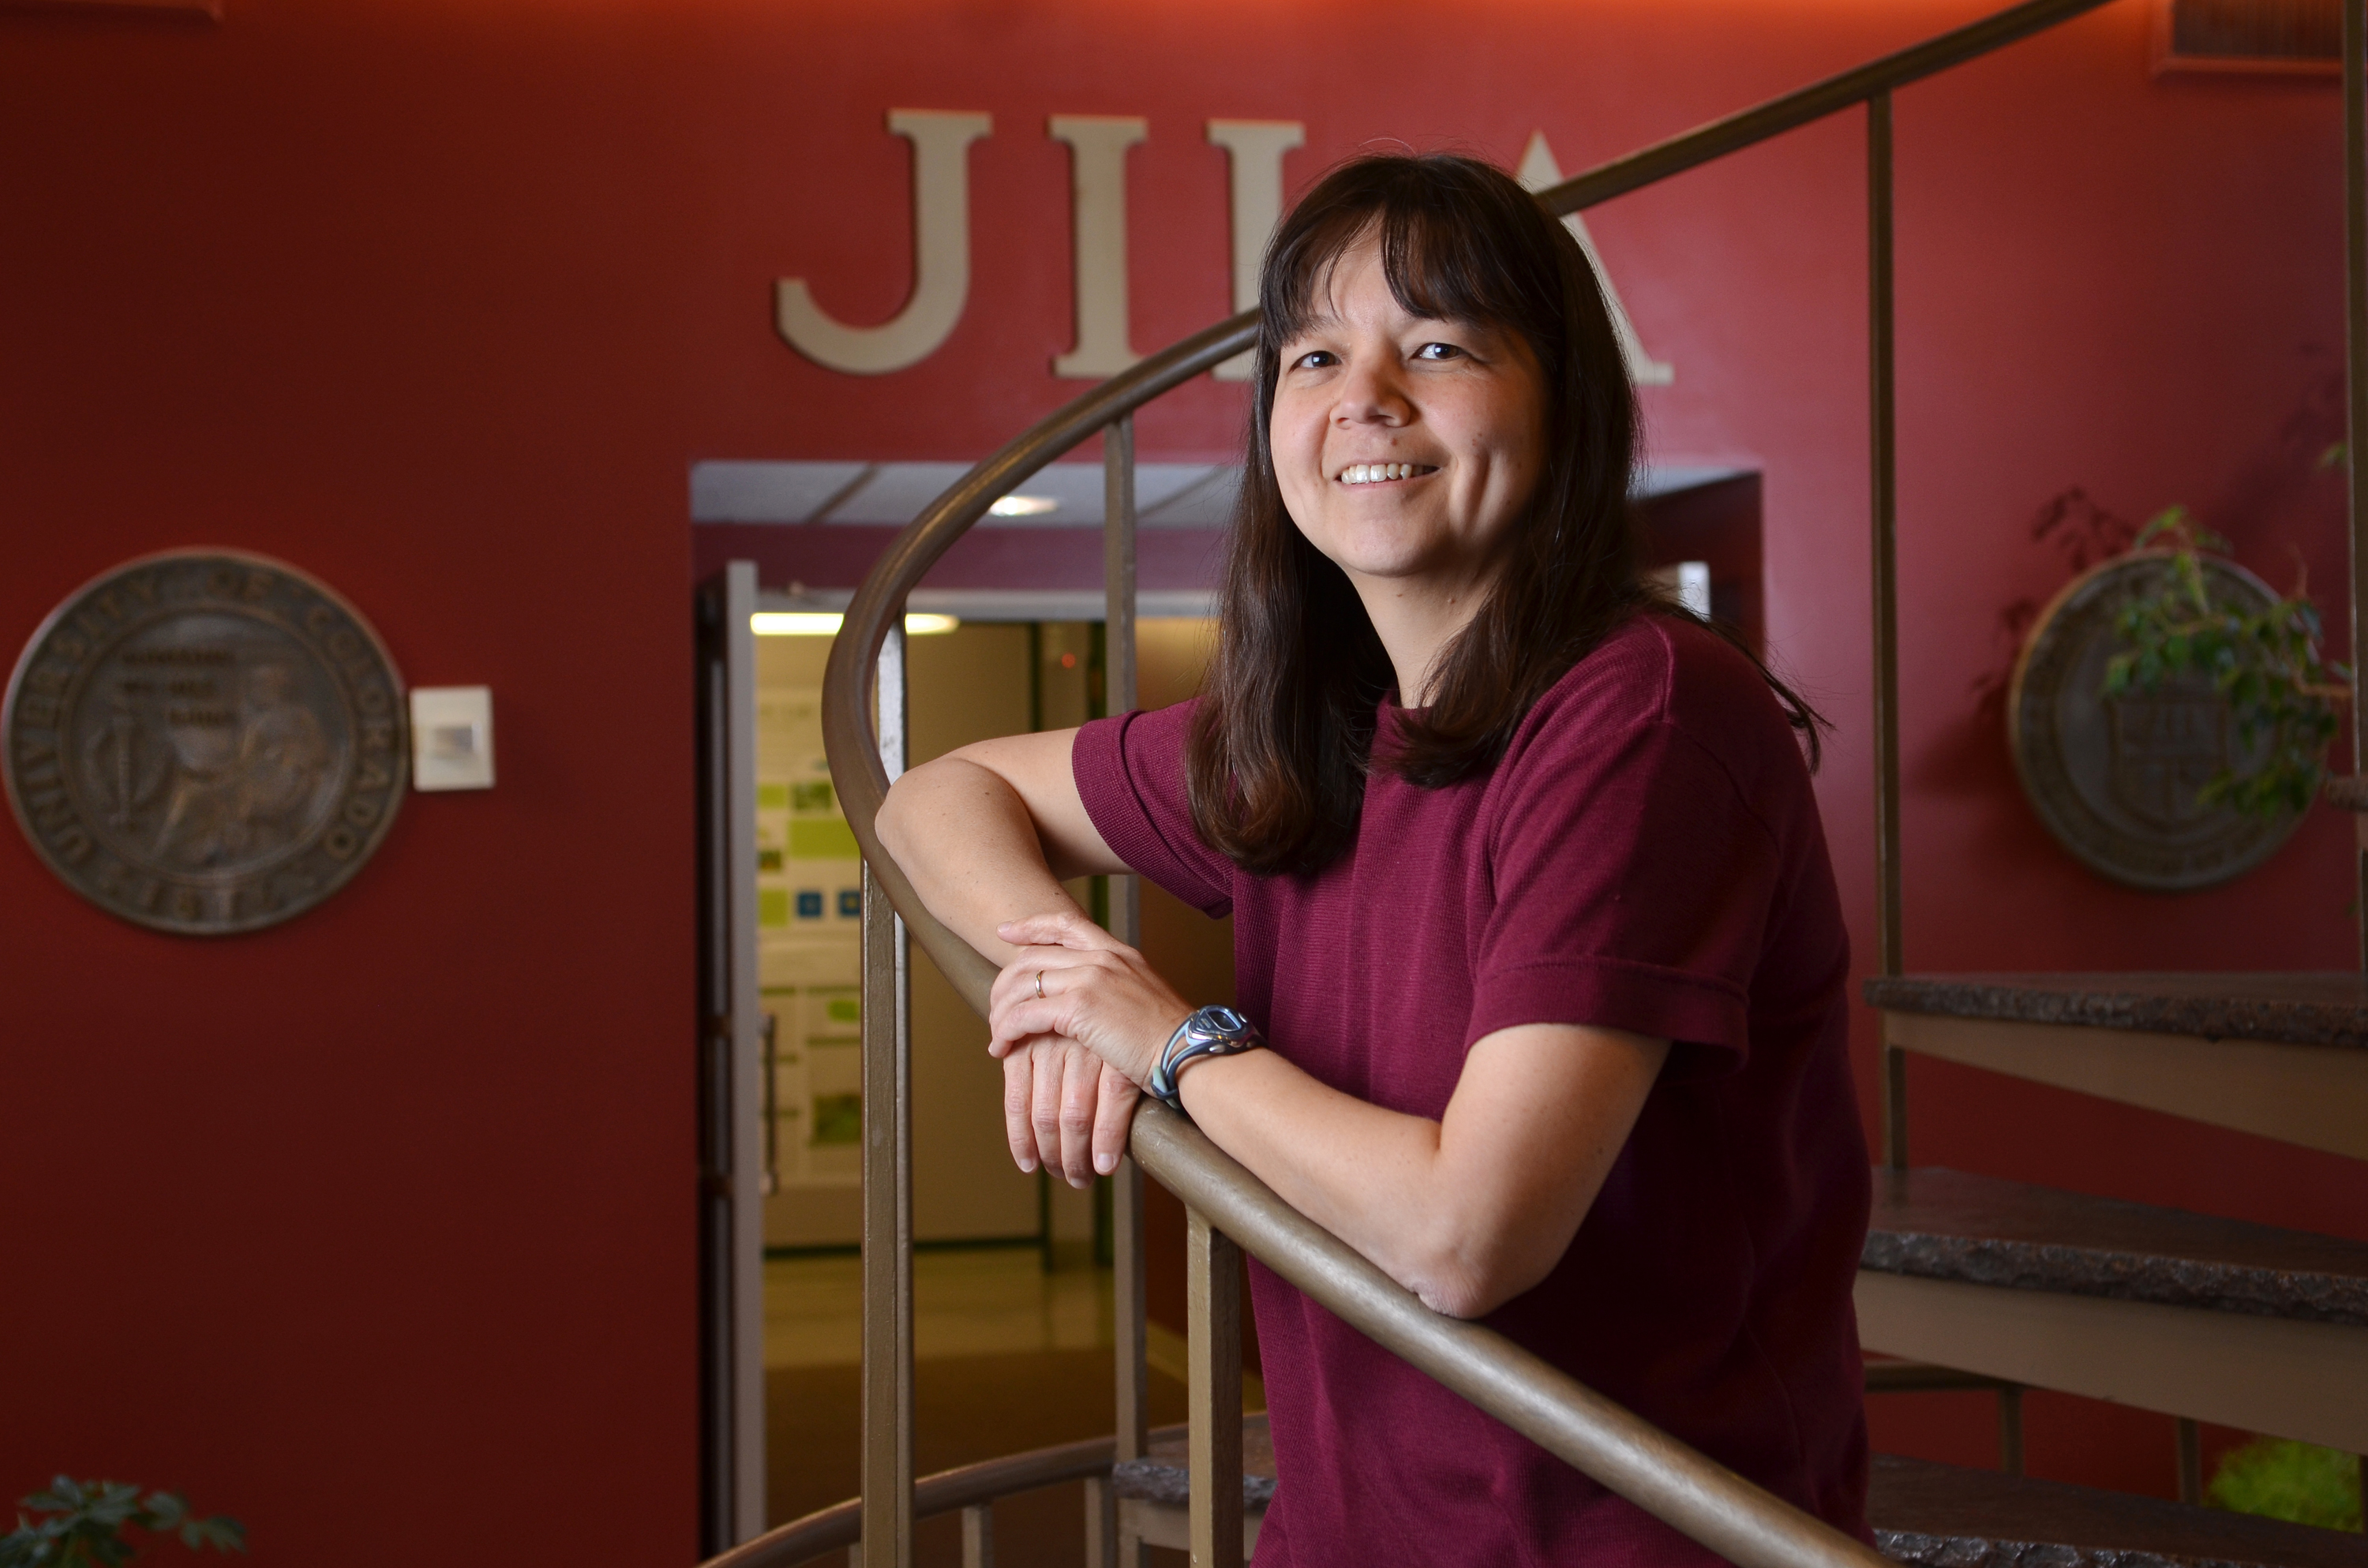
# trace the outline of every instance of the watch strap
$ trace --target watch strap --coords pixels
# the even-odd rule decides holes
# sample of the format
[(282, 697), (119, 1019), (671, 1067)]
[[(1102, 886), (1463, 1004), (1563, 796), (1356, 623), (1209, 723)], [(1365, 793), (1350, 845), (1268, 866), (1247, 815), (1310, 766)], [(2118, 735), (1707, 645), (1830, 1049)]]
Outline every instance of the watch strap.
[(1178, 1027), (1160, 1051), (1144, 1087), (1149, 1094), (1179, 1115), (1185, 1115), (1178, 1086), (1181, 1066), (1193, 1060), (1238, 1054), (1262, 1047), (1264, 1042), (1255, 1026), (1234, 1008), (1212, 1005), (1189, 1015)]

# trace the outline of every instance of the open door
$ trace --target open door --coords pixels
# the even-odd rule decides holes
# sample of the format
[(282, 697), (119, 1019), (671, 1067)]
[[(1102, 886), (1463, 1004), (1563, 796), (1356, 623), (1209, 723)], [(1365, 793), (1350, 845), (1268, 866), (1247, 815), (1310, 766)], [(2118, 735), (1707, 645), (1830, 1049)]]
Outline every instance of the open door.
[(735, 561), (698, 587), (696, 598), (700, 811), (700, 987), (696, 1060), (701, 1172), (699, 1197), (701, 1338), (701, 1528), (703, 1555), (712, 1555), (761, 1533), (767, 1526), (762, 1288), (765, 1164), (762, 1092), (765, 1030), (757, 972), (757, 674), (752, 623), (757, 592), (755, 564)]

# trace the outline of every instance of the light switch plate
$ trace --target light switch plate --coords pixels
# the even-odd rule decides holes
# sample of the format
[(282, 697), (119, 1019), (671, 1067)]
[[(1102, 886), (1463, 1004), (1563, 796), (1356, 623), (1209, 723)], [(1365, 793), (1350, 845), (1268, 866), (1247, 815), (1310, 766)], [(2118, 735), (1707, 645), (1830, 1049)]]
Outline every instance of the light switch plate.
[(488, 687), (416, 687), (409, 693), (415, 790), (427, 791), (491, 788), (495, 782), (491, 692)]

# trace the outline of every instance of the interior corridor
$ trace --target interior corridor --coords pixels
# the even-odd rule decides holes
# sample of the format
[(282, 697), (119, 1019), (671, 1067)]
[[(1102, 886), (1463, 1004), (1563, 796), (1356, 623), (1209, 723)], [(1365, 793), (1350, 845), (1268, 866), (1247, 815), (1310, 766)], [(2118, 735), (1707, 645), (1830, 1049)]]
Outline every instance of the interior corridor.
[[(1108, 1434), (1114, 1426), (1110, 1270), (1082, 1260), (1048, 1271), (1035, 1247), (995, 1246), (921, 1251), (915, 1256), (916, 1469), (919, 1475), (1005, 1454)], [(768, 1519), (778, 1525), (851, 1497), (860, 1490), (860, 1264), (854, 1254), (770, 1258), (766, 1268)], [(1082, 1483), (1073, 1483), (1011, 1499), (996, 1508), (997, 1554), (1004, 1562), (1061, 1568), (1084, 1562)], [(1185, 1419), (1181, 1339), (1153, 1324), (1151, 1419), (1157, 1426)], [(951, 1515), (920, 1526), (916, 1564), (951, 1567), (961, 1562), (959, 1518)], [(1154, 1562), (1181, 1562), (1181, 1554), (1155, 1552)]]

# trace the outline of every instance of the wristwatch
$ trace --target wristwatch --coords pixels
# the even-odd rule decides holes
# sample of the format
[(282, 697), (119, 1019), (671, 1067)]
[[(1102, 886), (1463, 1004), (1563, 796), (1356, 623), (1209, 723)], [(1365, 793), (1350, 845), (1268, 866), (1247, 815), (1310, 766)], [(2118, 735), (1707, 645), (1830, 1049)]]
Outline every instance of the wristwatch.
[(1185, 1114), (1178, 1086), (1179, 1069), (1195, 1058), (1235, 1055), (1261, 1047), (1265, 1042), (1256, 1026), (1235, 1009), (1219, 1004), (1201, 1007), (1184, 1018), (1162, 1050), (1145, 1085), (1146, 1091), (1174, 1112)]

